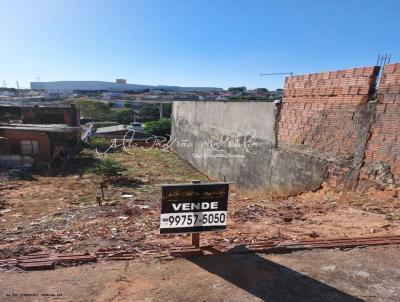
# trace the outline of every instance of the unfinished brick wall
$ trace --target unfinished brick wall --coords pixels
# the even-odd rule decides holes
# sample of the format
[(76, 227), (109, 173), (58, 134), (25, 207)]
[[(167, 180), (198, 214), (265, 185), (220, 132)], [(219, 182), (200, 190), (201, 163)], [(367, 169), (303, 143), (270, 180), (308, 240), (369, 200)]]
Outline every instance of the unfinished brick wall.
[(3, 122), (9, 122), (12, 120), (19, 120), (22, 115), (22, 107), (11, 106), (7, 105), (0, 105), (0, 123)]
[(79, 111), (73, 103), (68, 107), (39, 106), (27, 107), (23, 107), (23, 123), (30, 124), (62, 124), (64, 123), (72, 127), (80, 125), (80, 118)]
[(286, 78), (284, 96), (281, 107), (278, 129), (278, 146), (287, 149), (291, 149), (301, 153), (306, 154), (333, 162), (344, 160), (352, 160), (357, 150), (360, 138), (360, 130), (358, 126), (363, 118), (363, 106), (369, 99), (374, 87), (379, 69), (378, 67), (357, 68), (296, 76)]
[(7, 138), (10, 151), (11, 154), (21, 154), (21, 140), (37, 140), (39, 144), (39, 154), (35, 155), (31, 155), (31, 157), (36, 158), (42, 160), (47, 160), (51, 159), (50, 143), (48, 134), (44, 132), (40, 131), (28, 131), (13, 129), (5, 129), (0, 131), (0, 136)]
[(400, 176), (400, 64), (385, 65), (377, 93), (377, 104), (375, 116), (375, 120), (371, 128), (371, 134), (365, 156), (365, 160), (366, 166), (379, 163), (386, 165), (387, 172)]

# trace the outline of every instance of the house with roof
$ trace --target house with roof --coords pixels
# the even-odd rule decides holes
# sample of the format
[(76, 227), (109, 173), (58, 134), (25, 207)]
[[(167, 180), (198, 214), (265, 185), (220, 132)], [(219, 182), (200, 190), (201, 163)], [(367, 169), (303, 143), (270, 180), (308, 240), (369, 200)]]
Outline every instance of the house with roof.
[(71, 127), (66, 125), (60, 124), (0, 124), (0, 164), (7, 166), (7, 161), (17, 162), (18, 166), (18, 160), (29, 158), (34, 162), (40, 162), (51, 163), (58, 157), (66, 157), (70, 148), (72, 148), (80, 142), (81, 127)]

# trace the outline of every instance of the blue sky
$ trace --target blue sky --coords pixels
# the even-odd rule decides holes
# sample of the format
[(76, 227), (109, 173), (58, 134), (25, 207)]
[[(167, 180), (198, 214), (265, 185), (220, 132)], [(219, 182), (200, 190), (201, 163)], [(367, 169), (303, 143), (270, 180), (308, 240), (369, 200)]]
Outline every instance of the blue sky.
[(117, 78), (126, 78), (129, 83), (225, 87), (244, 85), (249, 88), (264, 87), (271, 89), (283, 87), (283, 77), (260, 77), (258, 73), (281, 72), (293, 72), (298, 74), (362, 66), (375, 65), (378, 53), (392, 53), (392, 62), (400, 62), (400, 1), (370, 0), (303, 1), (213, 0), (116, 0), (109, 1), (70, 0), (0, 0), (0, 86), (6, 81), (7, 87), (15, 87), (17, 79), (22, 87), (26, 87), (39, 76), (41, 81), (66, 80), (94, 80), (113, 81)]

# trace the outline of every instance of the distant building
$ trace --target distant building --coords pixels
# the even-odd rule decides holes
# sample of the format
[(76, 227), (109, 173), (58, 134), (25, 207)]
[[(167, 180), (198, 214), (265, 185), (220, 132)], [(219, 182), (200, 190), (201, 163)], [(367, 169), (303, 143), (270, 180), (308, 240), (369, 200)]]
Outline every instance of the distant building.
[(124, 108), (126, 103), (128, 102), (125, 100), (113, 100), (115, 101), (110, 101), (110, 105), (114, 108)]
[(124, 94), (121, 92), (104, 92), (101, 94), (101, 98), (107, 100), (113, 100), (121, 98)]
[(16, 94), (16, 92), (12, 91), (0, 91), (0, 97), (3, 97), (1, 96), (6, 97), (15, 96)]
[(31, 82), (30, 85), (32, 90), (43, 90), (52, 93), (72, 93), (81, 94), (90, 93), (113, 92), (135, 91), (154, 90), (183, 91), (181, 92), (194, 91), (204, 92), (213, 91), (222, 91), (222, 88), (208, 87), (190, 87), (168, 86), (161, 85), (155, 86), (147, 85), (129, 84), (128, 85), (124, 79), (117, 79), (116, 82), (90, 81), (64, 81), (42, 82)]

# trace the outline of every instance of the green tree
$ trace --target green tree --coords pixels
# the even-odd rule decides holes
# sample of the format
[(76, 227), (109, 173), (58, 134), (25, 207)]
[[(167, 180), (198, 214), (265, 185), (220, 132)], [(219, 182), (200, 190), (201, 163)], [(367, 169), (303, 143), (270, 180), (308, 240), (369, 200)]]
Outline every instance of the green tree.
[(96, 149), (99, 149), (100, 151), (104, 151), (108, 149), (111, 144), (109, 139), (108, 139), (104, 137), (95, 137), (91, 139), (89, 145), (90, 143), (90, 146)]
[(245, 86), (242, 86), (238, 87), (231, 87), (227, 90), (233, 93), (241, 92), (244, 93), (242, 92), (246, 92), (247, 88)]
[(128, 102), (125, 102), (124, 107), (127, 108), (133, 108), (133, 104)]
[(144, 124), (144, 128), (145, 132), (153, 135), (162, 136), (170, 135), (171, 131), (171, 119), (169, 118), (162, 118), (162, 119), (149, 122), (148, 122)]
[(257, 93), (267, 93), (270, 91), (266, 88), (258, 88), (256, 89)]
[(108, 105), (102, 102), (91, 100), (79, 100), (75, 102), (81, 113), (81, 116), (88, 117), (92, 118), (95, 121), (114, 121), (116, 120), (114, 112), (112, 111)]
[(103, 159), (98, 162), (92, 171), (96, 174), (105, 176), (110, 177), (117, 177), (123, 172), (127, 170), (123, 165), (115, 160), (111, 159)]
[(123, 124), (130, 124), (133, 122), (134, 118), (134, 110), (130, 109), (123, 109), (116, 111), (116, 119), (118, 123)]
[(172, 103), (166, 103), (164, 104), (163, 105), (163, 116), (166, 117), (170, 117), (172, 113)]
[(144, 104), (139, 111), (139, 116), (140, 120), (144, 121), (148, 121), (156, 119), (160, 118), (159, 117), (159, 105), (157, 104)]

